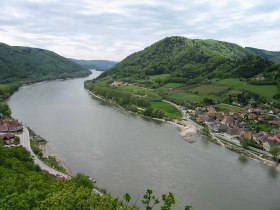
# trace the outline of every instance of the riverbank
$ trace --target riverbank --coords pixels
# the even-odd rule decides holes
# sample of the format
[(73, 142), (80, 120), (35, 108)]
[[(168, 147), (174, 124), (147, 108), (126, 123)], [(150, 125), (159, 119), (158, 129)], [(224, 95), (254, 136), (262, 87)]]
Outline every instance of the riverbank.
[(147, 116), (134, 112), (127, 110), (118, 104), (111, 100), (109, 100), (86, 89), (87, 92), (91, 95), (98, 99), (115, 105), (122, 110), (127, 112), (140, 115), (142, 117), (149, 119), (155, 120), (160, 122), (167, 123), (171, 124), (175, 126), (181, 130), (180, 133), (181, 137), (186, 141), (190, 143), (194, 143), (196, 141), (191, 138), (195, 133), (197, 133), (203, 127), (197, 124), (197, 125), (187, 120), (189, 119), (177, 120), (168, 120), (157, 118)]
[(179, 110), (180, 110), (183, 116), (181, 120), (173, 120), (171, 121), (163, 119), (148, 117), (135, 112), (129, 111), (122, 107), (112, 100), (109, 100), (86, 89), (89, 94), (101, 100), (115, 105), (122, 110), (135, 114), (139, 115), (146, 118), (151, 119), (162, 122), (169, 123), (175, 126), (180, 129), (180, 134), (183, 139), (189, 143), (195, 143), (193, 136), (199, 133), (203, 135), (208, 137), (210, 141), (218, 145), (245, 156), (260, 162), (268, 166), (273, 167), (280, 172), (280, 164), (270, 159), (262, 154), (256, 152), (242, 147), (224, 139), (220, 138), (216, 136), (211, 132), (206, 133), (203, 131), (204, 127), (190, 119), (190, 117), (184, 108), (180, 106), (169, 101), (163, 101), (171, 104)]
[(37, 155), (39, 159), (49, 166), (57, 170), (70, 176), (72, 175), (70, 168), (66, 166), (66, 164), (56, 155), (48, 155), (45, 151), (45, 147), (47, 143), (47, 141), (33, 131), (29, 128), (28, 128), (30, 135), (30, 142), (31, 148), (36, 155)]

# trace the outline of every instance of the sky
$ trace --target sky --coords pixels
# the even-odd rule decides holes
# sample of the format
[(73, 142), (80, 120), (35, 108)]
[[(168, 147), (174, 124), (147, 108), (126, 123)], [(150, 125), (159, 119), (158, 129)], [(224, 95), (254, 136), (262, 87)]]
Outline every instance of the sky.
[(0, 42), (15, 46), (28, 46), (51, 50), (63, 56), (79, 59), (103, 59), (119, 61), (134, 52), (141, 50), (155, 42), (168, 36), (181, 36), (198, 39), (214, 39), (236, 43), (244, 47), (247, 46), (280, 52), (280, 0), (0, 0)]

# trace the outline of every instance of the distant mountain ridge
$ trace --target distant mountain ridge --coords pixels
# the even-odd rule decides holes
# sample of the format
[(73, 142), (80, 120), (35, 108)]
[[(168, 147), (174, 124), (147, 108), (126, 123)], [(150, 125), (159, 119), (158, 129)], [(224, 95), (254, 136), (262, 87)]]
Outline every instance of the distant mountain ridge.
[(116, 63), (115, 61), (105, 60), (79, 60), (70, 58), (68, 58), (72, 61), (80, 65), (85, 67), (86, 68), (91, 69), (95, 69), (99, 71), (104, 71), (114, 66)]
[(85, 76), (90, 74), (89, 70), (51, 51), (42, 49), (28, 47), (12, 46), (2, 43), (0, 43), (0, 83), (24, 81), (30, 82), (35, 81), (54, 79), (61, 78), (67, 78), (72, 77)]
[(254, 48), (250, 47), (245, 47), (246, 50), (251, 53), (261, 57), (268, 60), (272, 61), (276, 63), (280, 63), (280, 51), (269, 51), (261, 49)]

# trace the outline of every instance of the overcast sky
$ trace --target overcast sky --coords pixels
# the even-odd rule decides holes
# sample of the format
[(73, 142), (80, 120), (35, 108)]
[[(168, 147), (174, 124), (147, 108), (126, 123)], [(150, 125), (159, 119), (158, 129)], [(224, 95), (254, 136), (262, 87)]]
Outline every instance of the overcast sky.
[(0, 41), (12, 45), (30, 46), (52, 50), (66, 57), (89, 59), (109, 59), (119, 61), (134, 52), (142, 49), (156, 41), (168, 36), (182, 36), (190, 38), (215, 39), (233, 42), (245, 46), (249, 46), (271, 50), (280, 51), (280, 0), (0, 0)]

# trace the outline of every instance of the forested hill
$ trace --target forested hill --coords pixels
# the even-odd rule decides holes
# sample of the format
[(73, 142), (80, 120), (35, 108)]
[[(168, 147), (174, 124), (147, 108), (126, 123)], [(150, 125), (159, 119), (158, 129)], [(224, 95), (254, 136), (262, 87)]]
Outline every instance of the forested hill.
[(85, 76), (90, 74), (89, 70), (51, 51), (41, 49), (26, 47), (13, 47), (3, 43), (0, 43), (0, 83), (16, 82), (21, 81), (36, 81), (53, 79), (60, 78), (64, 78), (81, 76)]
[(257, 55), (265, 59), (270, 60), (276, 63), (280, 63), (280, 52), (278, 51), (270, 51), (254, 48), (248, 47), (244, 48), (249, 52), (253, 54)]
[(86, 68), (91, 69), (95, 69), (99, 71), (104, 71), (114, 66), (116, 63), (115, 61), (105, 60), (80, 60), (69, 58), (70, 60), (75, 62), (76, 63), (85, 67)]
[(179, 82), (198, 83), (206, 79), (235, 77), (250, 78), (262, 73), (265, 75), (261, 75), (271, 80), (275, 80), (275, 76), (279, 76), (279, 65), (273, 64), (273, 63), (251, 53), (244, 48), (235, 44), (213, 40), (207, 40), (189, 39), (182, 37), (168, 37), (157, 42), (141, 51), (135, 53), (129, 56), (112, 68), (102, 74), (99, 78), (103, 78), (107, 76), (111, 76), (115, 79), (119, 78), (120, 79), (129, 81), (142, 80), (146, 78), (150, 75), (170, 74), (168, 82)]

